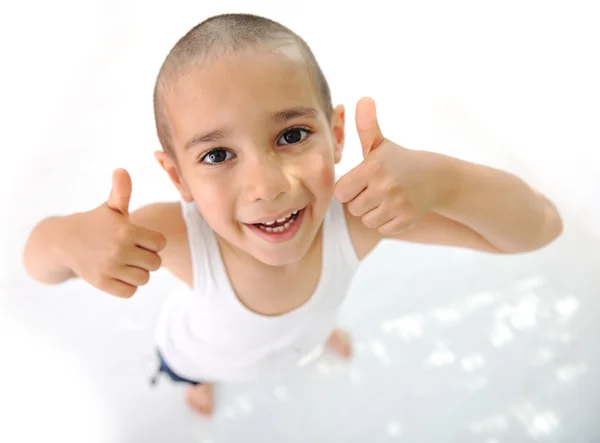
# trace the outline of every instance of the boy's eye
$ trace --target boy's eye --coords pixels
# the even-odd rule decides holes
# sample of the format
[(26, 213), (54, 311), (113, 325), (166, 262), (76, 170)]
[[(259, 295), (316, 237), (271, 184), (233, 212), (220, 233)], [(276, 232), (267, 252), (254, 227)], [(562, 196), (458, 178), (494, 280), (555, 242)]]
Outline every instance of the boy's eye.
[(282, 135), (278, 141), (278, 144), (285, 145), (298, 143), (304, 140), (308, 136), (312, 133), (309, 130), (301, 128), (293, 128), (285, 131)]
[(201, 158), (201, 162), (205, 163), (214, 164), (222, 163), (230, 158), (232, 154), (226, 150), (221, 148), (211, 150), (207, 153)]

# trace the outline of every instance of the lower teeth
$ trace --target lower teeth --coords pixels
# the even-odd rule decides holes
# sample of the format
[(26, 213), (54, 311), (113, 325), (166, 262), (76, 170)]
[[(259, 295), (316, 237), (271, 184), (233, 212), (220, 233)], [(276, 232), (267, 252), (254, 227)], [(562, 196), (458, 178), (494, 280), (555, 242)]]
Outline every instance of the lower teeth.
[(294, 220), (290, 220), (282, 226), (281, 226), (274, 228), (260, 226), (260, 228), (268, 232), (275, 232), (275, 233), (284, 231), (292, 224)]
[(297, 217), (297, 214), (296, 216), (292, 216), (292, 218), (287, 222), (283, 225), (278, 227), (273, 228), (262, 225), (259, 225), (259, 228), (266, 231), (267, 232), (272, 233), (276, 233), (283, 232), (286, 230), (293, 224)]

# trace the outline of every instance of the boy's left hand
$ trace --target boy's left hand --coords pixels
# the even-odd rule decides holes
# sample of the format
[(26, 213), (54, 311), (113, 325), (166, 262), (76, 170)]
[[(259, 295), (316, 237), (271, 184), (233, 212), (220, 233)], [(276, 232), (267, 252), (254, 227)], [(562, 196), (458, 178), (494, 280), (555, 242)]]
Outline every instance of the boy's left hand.
[(356, 124), (362, 147), (364, 160), (357, 166), (338, 180), (334, 192), (336, 198), (347, 205), (349, 212), (355, 216), (361, 217), (364, 224), (370, 228), (377, 228), (382, 235), (389, 236), (396, 235), (418, 223), (420, 219), (438, 203), (441, 196), (441, 188), (436, 170), (440, 162), (439, 156), (433, 153), (406, 149), (386, 139), (382, 134), (377, 120), (375, 104), (371, 98), (363, 98), (358, 103), (356, 109)]

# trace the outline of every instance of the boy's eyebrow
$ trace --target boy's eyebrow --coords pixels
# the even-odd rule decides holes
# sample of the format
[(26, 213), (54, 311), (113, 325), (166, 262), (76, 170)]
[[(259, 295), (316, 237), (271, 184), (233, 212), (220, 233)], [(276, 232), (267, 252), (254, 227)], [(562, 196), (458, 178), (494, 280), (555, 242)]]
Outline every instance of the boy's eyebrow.
[(318, 111), (314, 108), (300, 106), (287, 109), (274, 113), (271, 117), (271, 121), (275, 123), (283, 123), (289, 120), (300, 117), (304, 117), (316, 119), (318, 115)]
[[(274, 123), (284, 123), (289, 120), (300, 117), (316, 119), (318, 116), (318, 112), (315, 108), (299, 106), (282, 110), (271, 115), (270, 120)], [(225, 128), (226, 129), (218, 129), (202, 134), (195, 136), (184, 145), (184, 151), (186, 151), (198, 144), (216, 142), (225, 138), (230, 135), (231, 131)]]
[(225, 138), (229, 135), (230, 131), (226, 129), (217, 129), (212, 131), (202, 134), (195, 136), (184, 145), (184, 151), (188, 150), (197, 144), (203, 143), (216, 142)]

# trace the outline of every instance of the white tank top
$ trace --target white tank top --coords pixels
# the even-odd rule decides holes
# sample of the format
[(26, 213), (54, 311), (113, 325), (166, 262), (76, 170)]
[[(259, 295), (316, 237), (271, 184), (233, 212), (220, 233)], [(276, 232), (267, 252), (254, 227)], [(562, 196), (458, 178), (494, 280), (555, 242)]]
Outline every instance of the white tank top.
[(182, 212), (187, 228), (193, 271), (193, 290), (176, 291), (165, 303), (156, 330), (157, 347), (174, 373), (189, 379), (208, 382), (225, 382), (244, 381), (267, 376), (275, 371), (306, 364), (319, 355), (337, 321), (337, 316), (359, 262), (349, 234), (342, 204), (333, 198), (324, 220), (322, 243), (322, 267), (320, 279), (314, 293), (306, 303), (292, 311), (278, 316), (263, 316), (247, 309), (236, 296), (229, 281), (214, 232), (205, 222), (194, 203), (182, 202)]

